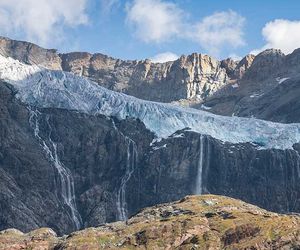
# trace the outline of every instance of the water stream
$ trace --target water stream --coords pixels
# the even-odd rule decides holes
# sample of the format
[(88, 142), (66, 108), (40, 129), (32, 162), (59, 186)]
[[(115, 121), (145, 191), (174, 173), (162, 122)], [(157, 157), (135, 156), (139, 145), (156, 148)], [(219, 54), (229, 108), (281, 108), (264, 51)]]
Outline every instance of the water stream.
[(47, 142), (40, 136), (39, 121), (39, 117), (41, 114), (38, 110), (34, 110), (29, 107), (30, 115), (29, 122), (34, 132), (35, 137), (39, 140), (40, 144), (45, 152), (47, 156), (54, 166), (57, 171), (59, 178), (58, 182), (61, 190), (60, 194), (62, 198), (64, 203), (68, 206), (70, 210), (69, 214), (73, 222), (76, 229), (80, 229), (82, 222), (81, 218), (76, 206), (75, 197), (74, 181), (70, 170), (67, 168), (60, 162), (57, 151), (57, 145), (51, 138), (52, 128), (49, 121), (49, 116), (46, 116), (46, 121), (49, 128), (48, 139), (47, 137)]

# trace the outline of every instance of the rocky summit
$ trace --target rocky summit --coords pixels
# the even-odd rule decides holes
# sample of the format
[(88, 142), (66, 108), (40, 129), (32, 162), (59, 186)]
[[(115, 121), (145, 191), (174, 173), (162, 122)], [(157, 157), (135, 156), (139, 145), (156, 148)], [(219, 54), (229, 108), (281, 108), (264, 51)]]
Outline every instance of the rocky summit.
[(125, 222), (117, 222), (90, 228), (75, 232), (58, 238), (53, 229), (47, 228), (38, 229), (25, 234), (15, 229), (8, 229), (0, 232), (0, 249), (73, 249), (181, 249), (250, 249), (278, 249), (287, 250), (300, 248), (300, 215), (282, 215), (270, 212), (238, 200), (216, 195), (203, 195), (201, 196), (187, 196), (179, 201), (155, 206), (144, 209)]

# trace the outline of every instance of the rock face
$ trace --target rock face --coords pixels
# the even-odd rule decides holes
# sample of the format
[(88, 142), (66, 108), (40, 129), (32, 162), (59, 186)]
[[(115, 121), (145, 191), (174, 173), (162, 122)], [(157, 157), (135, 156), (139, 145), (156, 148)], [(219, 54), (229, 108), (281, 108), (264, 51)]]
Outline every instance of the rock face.
[(208, 195), (202, 196), (189, 196), (179, 201), (147, 208), (131, 218), (126, 223), (120, 222), (108, 224), (98, 227), (75, 232), (66, 237), (58, 238), (51, 229), (44, 228), (24, 234), (19, 231), (11, 229), (0, 232), (0, 249), (22, 249), (26, 248), (35, 249), (131, 249), (236, 249), (298, 249), (300, 245), (300, 217), (295, 215), (279, 215), (240, 201), (220, 196)]
[[(100, 54), (74, 53), (57, 56), (54, 51), (48, 51), (30, 44), (2, 39), (5, 54), (30, 64), (36, 63), (45, 67), (61, 69), (96, 80), (99, 84), (66, 72), (41, 70), (37, 67), (25, 66), (10, 60), (0, 60), (0, 77), (10, 82), (0, 81), (0, 229), (15, 228), (25, 232), (42, 227), (51, 227), (60, 235), (109, 222), (126, 219), (144, 207), (180, 199), (186, 195), (212, 193), (235, 197), (273, 211), (282, 212), (300, 212), (300, 147), (297, 140), (299, 136), (299, 124), (284, 125), (251, 119), (220, 117), (206, 112), (176, 107), (172, 105), (148, 102), (103, 89), (98, 84), (123, 92), (144, 95), (145, 99), (169, 101), (185, 98), (200, 98), (214, 112), (230, 114), (234, 111), (243, 116), (260, 115), (264, 118), (288, 122), (298, 120), (298, 84), (299, 50), (286, 57), (277, 51), (267, 51), (256, 57), (248, 56), (238, 63), (231, 60), (219, 62), (207, 56), (195, 54), (164, 64), (154, 64), (148, 61), (137, 62), (116, 60)], [(259, 232), (256, 226), (245, 224), (220, 235), (219, 243), (227, 246), (238, 243), (240, 238), (254, 237)], [(149, 237), (139, 230), (135, 244), (144, 245)], [(46, 230), (46, 235), (51, 234), (54, 246), (58, 239)]]
[(215, 193), (236, 197), (274, 211), (285, 212), (300, 211), (299, 197), (300, 174), (298, 148), (295, 144), (295, 150), (260, 150), (250, 143), (240, 144), (223, 143), (211, 137), (187, 131), (179, 131), (170, 137), (153, 143), (154, 134), (146, 129), (143, 123), (137, 120), (120, 120), (99, 115), (94, 116), (61, 109), (39, 109), (27, 107), (14, 98), (15, 92), (9, 85), (1, 83), (1, 113), (0, 176), (1, 180), (0, 199), (1, 212), (0, 219), (0, 228), (4, 229), (14, 227), (26, 232), (40, 227), (50, 227), (60, 234), (68, 233), (80, 228), (88, 227), (127, 218), (144, 207), (160, 203), (179, 199), (189, 194), (200, 193)]
[(176, 61), (161, 64), (152, 62), (148, 60), (142, 61), (124, 61), (106, 56), (101, 54), (75, 53), (61, 54), (62, 62), (62, 67), (64, 71), (72, 72), (79, 75), (86, 76), (99, 83), (100, 85), (113, 90), (122, 92), (142, 99), (155, 101), (166, 102), (177, 101), (183, 99), (190, 99), (197, 98), (201, 100), (205, 99), (212, 94), (226, 85), (229, 79), (226, 72), (225, 68), (222, 68), (220, 62), (208, 56), (199, 54), (193, 54), (189, 56), (183, 56)]
[(4, 37), (0, 37), (0, 54), (4, 56), (13, 58), (28, 64), (36, 65), (40, 65), (44, 67), (49, 68), (56, 70), (61, 70), (61, 59), (57, 54), (56, 50), (52, 49), (45, 49), (31, 43), (20, 41), (12, 40)]
[(213, 113), (230, 116), (255, 117), (268, 120), (287, 123), (298, 122), (298, 110), (300, 110), (297, 95), (299, 91), (298, 83), (300, 78), (299, 72), (300, 66), (300, 54), (299, 49), (288, 55), (284, 55), (280, 50), (270, 49), (263, 52), (257, 56), (247, 55), (240, 62), (229, 59), (219, 61), (208, 56), (194, 53), (188, 56), (182, 56), (174, 62), (160, 63), (153, 63), (149, 60), (133, 61), (116, 59), (102, 54), (91, 54), (83, 52), (76, 52), (64, 54), (57, 54), (55, 50), (48, 50), (27, 42), (14, 41), (7, 38), (0, 38), (0, 54), (17, 59), (28, 64), (39, 65), (49, 69), (62, 70), (88, 77), (100, 85), (112, 90), (125, 93), (142, 99), (163, 102), (173, 102), (177, 104), (207, 110)]
[[(166, 102), (178, 101), (182, 99), (193, 100), (197, 102), (201, 102), (214, 93), (228, 84), (230, 79), (228, 75), (231, 73), (233, 65), (228, 67), (223, 63), (209, 56), (195, 53), (188, 56), (183, 56), (174, 62), (160, 63), (153, 63), (149, 60), (134, 61), (115, 59), (102, 54), (91, 54), (83, 52), (78, 52), (63, 54), (57, 54), (55, 50), (47, 50), (30, 43), (11, 40), (6, 38), (0, 38), (0, 54), (11, 57), (27, 64), (39, 65), (49, 69), (62, 70), (88, 77), (106, 88), (125, 93), (142, 99), (155, 101)], [(231, 76), (236, 77), (237, 73)]]
[(256, 117), (262, 119), (286, 123), (299, 122), (298, 110), (300, 109), (299, 102), (297, 97), (299, 92), (299, 81), (300, 77), (299, 72), (300, 61), (299, 60), (299, 50), (295, 50), (291, 55), (284, 55), (281, 51), (272, 49), (263, 52), (255, 57), (250, 68), (244, 72), (244, 77), (237, 81), (235, 87), (229, 86), (225, 87), (222, 91), (208, 98), (204, 104), (210, 108), (209, 111), (214, 113), (231, 116), (232, 115), (248, 117)]

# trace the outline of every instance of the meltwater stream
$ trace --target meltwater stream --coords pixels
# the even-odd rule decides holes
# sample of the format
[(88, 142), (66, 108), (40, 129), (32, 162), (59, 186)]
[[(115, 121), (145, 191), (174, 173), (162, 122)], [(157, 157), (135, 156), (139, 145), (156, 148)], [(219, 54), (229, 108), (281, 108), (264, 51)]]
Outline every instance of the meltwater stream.
[(128, 219), (128, 208), (126, 200), (126, 189), (127, 183), (130, 179), (136, 167), (137, 163), (137, 157), (138, 153), (136, 144), (133, 140), (126, 136), (124, 136), (127, 148), (127, 153), (126, 168), (125, 175), (122, 177), (120, 187), (117, 194), (117, 216), (118, 220), (124, 221)]
[(204, 149), (203, 136), (204, 135), (200, 134), (199, 141), (199, 158), (198, 163), (197, 176), (196, 183), (195, 194), (202, 194), (202, 179), (203, 165)]
[(30, 115), (29, 120), (30, 125), (34, 131), (34, 134), (40, 143), (50, 160), (53, 164), (58, 173), (61, 190), (61, 195), (64, 203), (69, 207), (70, 211), (70, 216), (76, 228), (76, 229), (80, 229), (82, 224), (80, 215), (77, 209), (75, 200), (75, 196), (74, 181), (70, 170), (65, 167), (60, 161), (58, 157), (57, 151), (57, 147), (56, 143), (52, 141), (51, 136), (52, 130), (51, 126), (49, 122), (49, 116), (46, 117), (46, 121), (49, 128), (48, 140), (51, 146), (48, 146), (45, 140), (43, 140), (39, 134), (39, 118), (40, 112), (37, 110), (33, 110), (29, 108)]

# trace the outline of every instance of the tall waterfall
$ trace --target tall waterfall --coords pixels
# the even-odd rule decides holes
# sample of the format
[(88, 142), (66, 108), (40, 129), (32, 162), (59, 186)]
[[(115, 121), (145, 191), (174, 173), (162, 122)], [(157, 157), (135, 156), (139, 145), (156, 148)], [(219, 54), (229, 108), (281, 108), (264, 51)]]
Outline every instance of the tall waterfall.
[(118, 220), (122, 220), (123, 221), (128, 219), (128, 208), (126, 200), (126, 187), (127, 183), (130, 179), (136, 167), (137, 161), (137, 155), (138, 153), (136, 144), (133, 140), (126, 136), (124, 136), (127, 148), (127, 153), (126, 170), (125, 174), (122, 178), (121, 180), (121, 184), (117, 194), (117, 214)]
[(74, 182), (73, 177), (69, 169), (65, 167), (60, 161), (57, 152), (57, 143), (53, 142), (51, 138), (52, 128), (49, 122), (49, 116), (46, 116), (46, 121), (49, 128), (48, 138), (47, 138), (49, 145), (47, 143), (39, 134), (39, 116), (41, 113), (37, 110), (33, 110), (29, 108), (30, 113), (29, 122), (31, 127), (33, 128), (35, 137), (38, 139), (46, 154), (52, 163), (57, 171), (59, 178), (59, 183), (61, 190), (61, 196), (65, 204), (69, 207), (70, 211), (69, 215), (75, 225), (76, 229), (80, 229), (82, 222), (80, 215), (77, 209), (75, 199), (75, 195)]
[(196, 183), (195, 194), (202, 194), (202, 179), (203, 165), (204, 149), (203, 136), (201, 133), (199, 140), (199, 152), (198, 167)]

